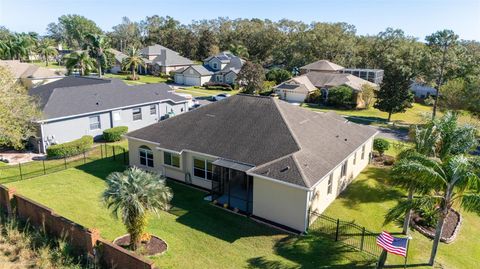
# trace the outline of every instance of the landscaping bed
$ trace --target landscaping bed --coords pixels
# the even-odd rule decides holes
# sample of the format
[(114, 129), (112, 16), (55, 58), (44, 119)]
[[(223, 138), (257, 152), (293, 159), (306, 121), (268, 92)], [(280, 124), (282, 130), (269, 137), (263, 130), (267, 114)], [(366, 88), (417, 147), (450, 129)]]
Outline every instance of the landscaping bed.
[[(162, 254), (168, 249), (168, 247), (165, 241), (154, 235), (150, 235), (149, 239), (141, 242), (141, 245), (139, 250), (137, 251), (141, 254), (150, 256)], [(113, 243), (122, 247), (126, 249), (131, 249), (131, 244), (130, 240), (131, 240), (129, 233), (114, 240)]]
[[(461, 225), (462, 219), (460, 213), (452, 209), (451, 209), (446, 217), (441, 236), (440, 241), (446, 243), (450, 243), (454, 241), (459, 231)], [(433, 239), (435, 236), (435, 227), (431, 227), (422, 225), (422, 217), (415, 213), (412, 216), (412, 226), (418, 231), (422, 234), (428, 237)]]

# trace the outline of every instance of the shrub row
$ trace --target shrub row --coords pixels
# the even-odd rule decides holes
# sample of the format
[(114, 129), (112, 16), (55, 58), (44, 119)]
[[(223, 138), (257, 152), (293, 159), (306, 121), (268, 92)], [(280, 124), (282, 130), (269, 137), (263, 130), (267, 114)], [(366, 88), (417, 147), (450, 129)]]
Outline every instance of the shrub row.
[(226, 83), (212, 82), (207, 82), (203, 85), (206, 89), (213, 90), (223, 90), (230, 91), (232, 90), (232, 86), (231, 85)]
[(103, 139), (108, 142), (113, 142), (121, 140), (122, 135), (126, 134), (128, 131), (128, 127), (126, 126), (117, 126), (103, 131)]
[(47, 148), (47, 156), (55, 158), (56, 157), (66, 157), (80, 154), (88, 150), (92, 147), (93, 143), (93, 137), (86, 135), (76, 140), (69, 142), (61, 144), (53, 145)]

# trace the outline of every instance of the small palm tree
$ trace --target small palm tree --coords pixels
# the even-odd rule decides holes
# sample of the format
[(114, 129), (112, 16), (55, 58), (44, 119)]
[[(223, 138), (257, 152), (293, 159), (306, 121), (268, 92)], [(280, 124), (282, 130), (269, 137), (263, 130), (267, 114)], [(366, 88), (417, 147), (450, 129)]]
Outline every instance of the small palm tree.
[(69, 73), (71, 73), (74, 69), (78, 69), (80, 74), (80, 76), (88, 75), (91, 71), (95, 69), (95, 67), (94, 60), (90, 57), (88, 53), (84, 51), (79, 51), (77, 52), (73, 52), (66, 56), (66, 62), (65, 64)]
[(106, 40), (104, 36), (103, 35), (91, 34), (87, 34), (86, 37), (87, 42), (84, 47), (88, 52), (90, 56), (91, 57), (96, 60), (97, 70), (98, 68), (98, 73), (101, 78), (102, 75), (102, 63), (106, 61), (106, 56), (104, 52), (105, 50), (106, 44)]
[(127, 57), (124, 58), (122, 62), (122, 66), (124, 70), (131, 70), (132, 72), (132, 79), (136, 81), (136, 70), (137, 72), (139, 66), (144, 66), (145, 64), (143, 59), (140, 54), (139, 50), (134, 47), (131, 47), (127, 52)]
[(132, 248), (136, 250), (139, 246), (141, 242), (141, 238), (147, 225), (147, 213), (151, 212), (158, 214), (160, 210), (168, 210), (170, 206), (169, 204), (173, 196), (171, 189), (165, 185), (165, 178), (157, 174), (149, 173), (135, 167), (133, 167), (123, 172), (113, 172), (107, 178), (107, 187), (102, 196), (103, 200), (108, 208), (112, 210), (113, 215), (117, 218), (121, 215), (121, 219), (127, 230), (130, 235)]
[(400, 202), (394, 207), (389, 210), (385, 217), (385, 223), (388, 223), (402, 216), (406, 211), (413, 210), (418, 210), (424, 207), (436, 209), (438, 217), (438, 221), (429, 264), (433, 265), (442, 233), (445, 220), (450, 210), (454, 204), (460, 205), (464, 210), (480, 212), (480, 180), (479, 175), (475, 173), (476, 169), (472, 164), (471, 160), (463, 155), (457, 155), (450, 157), (443, 161), (438, 159), (427, 157), (417, 153), (413, 153), (409, 157), (399, 160), (393, 169), (394, 174), (399, 175), (397, 184), (408, 187), (416, 184), (415, 191), (423, 195), (420, 197), (414, 197), (410, 200), (405, 200)]
[(45, 62), (45, 66), (48, 66), (48, 63), (49, 57), (55, 56), (59, 53), (53, 45), (53, 40), (46, 38), (39, 42), (39, 43), (37, 47), (37, 52), (44, 58)]

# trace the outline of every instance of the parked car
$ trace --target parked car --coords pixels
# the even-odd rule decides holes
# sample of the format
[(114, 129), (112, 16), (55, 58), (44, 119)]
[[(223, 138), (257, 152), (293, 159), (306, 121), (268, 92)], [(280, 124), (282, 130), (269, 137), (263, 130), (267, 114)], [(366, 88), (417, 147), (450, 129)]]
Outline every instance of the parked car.
[(201, 103), (198, 103), (194, 104), (191, 108), (190, 106), (189, 110), (193, 110), (203, 105), (199, 104)]
[(231, 96), (231, 95), (226, 93), (222, 93), (220, 94), (219, 94), (215, 96), (214, 96), (211, 98), (215, 101), (219, 101), (222, 100)]

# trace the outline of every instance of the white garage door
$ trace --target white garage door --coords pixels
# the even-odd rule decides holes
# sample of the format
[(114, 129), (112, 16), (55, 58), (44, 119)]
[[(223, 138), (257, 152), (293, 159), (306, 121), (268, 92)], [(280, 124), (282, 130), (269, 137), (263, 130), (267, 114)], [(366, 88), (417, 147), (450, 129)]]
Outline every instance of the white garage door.
[(175, 83), (178, 84), (184, 84), (184, 76), (180, 74), (176, 74), (175, 77)]
[(191, 77), (185, 76), (184, 79), (184, 83), (185, 85), (194, 86), (201, 86), (201, 84), (200, 77)]
[(306, 95), (302, 93), (296, 93), (288, 92), (287, 91), (285, 100), (292, 102), (296, 102), (303, 103), (305, 101)]

